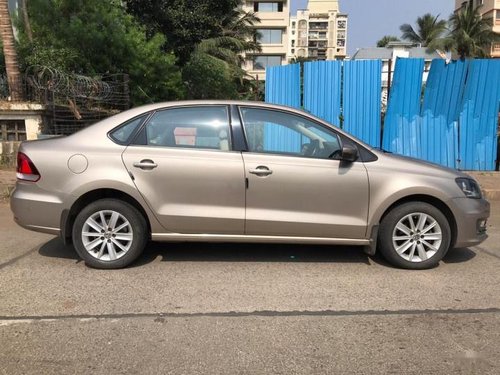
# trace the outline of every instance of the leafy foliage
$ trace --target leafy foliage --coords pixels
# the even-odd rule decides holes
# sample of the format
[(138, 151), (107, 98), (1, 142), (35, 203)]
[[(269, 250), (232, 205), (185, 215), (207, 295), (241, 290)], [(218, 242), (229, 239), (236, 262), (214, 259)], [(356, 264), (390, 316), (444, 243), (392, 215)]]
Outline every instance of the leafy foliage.
[(429, 13), (417, 18), (417, 27), (416, 31), (410, 24), (404, 24), (399, 27), (402, 32), (402, 38), (412, 43), (419, 44), (423, 47), (427, 47), (432, 48), (432, 44), (441, 37), (446, 30), (446, 26), (447, 24), (445, 20), (439, 20), (439, 15), (437, 17)]
[(202, 54), (198, 55), (194, 55), (186, 65), (183, 70), (183, 76), (188, 84), (188, 97), (191, 99), (221, 99), (234, 98), (238, 96), (236, 85), (225, 63), (219, 60), (215, 59), (207, 55)]
[(444, 49), (455, 52), (461, 58), (487, 57), (490, 52), (491, 44), (496, 41), (500, 40), (500, 36), (492, 31), (492, 27), (491, 20), (482, 18), (478, 7), (474, 8), (471, 4), (451, 16), (449, 21), (450, 25), (450, 31), (449, 35), (441, 40), (441, 44)]
[(30, 0), (28, 9), (35, 42), (30, 43), (22, 32), (20, 52), (24, 65), (44, 65), (84, 74), (109, 73), (129, 73), (131, 82), (131, 97), (134, 105), (149, 101), (176, 99), (183, 96), (183, 86), (179, 69), (175, 65), (176, 59), (172, 53), (165, 53), (162, 49), (166, 42), (165, 36), (156, 33), (147, 39), (146, 30), (127, 14), (119, 0)]
[(377, 47), (386, 47), (389, 43), (394, 42), (399, 42), (400, 40), (398, 37), (389, 35), (385, 35), (387, 36), (383, 36), (378, 42), (377, 40)]
[(126, 0), (127, 10), (145, 24), (151, 34), (160, 32), (169, 37), (164, 49), (173, 51), (179, 59), (179, 65), (183, 66), (190, 58), (195, 46), (203, 40), (220, 36), (221, 30), (220, 20), (224, 18), (236, 8), (241, 0)]
[[(243, 54), (260, 51), (260, 48), (254, 26), (260, 20), (252, 13), (247, 13), (239, 9), (232, 9), (220, 22), (220, 36), (203, 40), (196, 45), (189, 61), (183, 72), (184, 77), (189, 87), (189, 97), (194, 98), (205, 98), (207, 94), (206, 82), (198, 76), (193, 76), (194, 72), (211, 77), (216, 73), (210, 70), (216, 68), (219, 73), (219, 79), (224, 81), (228, 88), (227, 90), (218, 85), (213, 86), (209, 90), (214, 98), (223, 98), (230, 99), (246, 97), (258, 89), (255, 81), (240, 67), (245, 61)], [(201, 65), (205, 63), (205, 70)]]

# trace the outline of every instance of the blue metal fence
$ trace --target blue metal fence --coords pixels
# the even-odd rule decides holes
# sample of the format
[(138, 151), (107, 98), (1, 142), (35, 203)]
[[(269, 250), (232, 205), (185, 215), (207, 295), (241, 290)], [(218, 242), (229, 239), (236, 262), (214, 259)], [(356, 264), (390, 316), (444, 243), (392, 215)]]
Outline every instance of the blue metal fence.
[(317, 116), (335, 125), (340, 126), (341, 106), (341, 87), (342, 65), (342, 61), (322, 61), (318, 62), (310, 62), (304, 64), (304, 79), (303, 83), (304, 97), (304, 109)]
[(300, 108), (301, 104), (300, 75), (300, 64), (291, 64), (291, 65), (271, 67), (266, 69), (266, 85), (265, 98), (266, 102)]
[[(500, 101), (500, 60), (479, 60), (447, 62), (441, 59), (433, 60), (425, 87), (422, 83), (424, 60), (398, 58), (384, 124), (382, 145), (385, 149), (400, 154), (420, 158), (443, 165), (468, 170), (494, 170), (497, 153), (497, 130)], [(267, 69), (266, 101), (301, 108), (303, 98), (303, 108), (337, 126), (343, 117), (343, 129), (373, 146), (380, 146), (380, 124), (381, 60), (366, 61), (334, 61), (304, 63), (303, 93), (301, 93), (299, 64)]]
[(433, 61), (426, 85), (422, 111), (421, 145), (422, 151), (421, 157), (426, 160), (449, 167), (455, 168), (459, 159), (458, 148), (458, 120), (469, 63), (468, 61), (455, 61), (448, 64), (443, 59), (437, 59)]
[(461, 110), (459, 118), (460, 123), (459, 138), (460, 162), (458, 168), (466, 170), (494, 170), (497, 153), (497, 129), (500, 98), (500, 60), (475, 60), (471, 62)]
[(376, 147), (380, 146), (381, 123), (381, 84), (382, 63), (380, 60), (367, 60), (363, 61), (347, 61), (344, 63), (343, 82), (343, 119), (344, 117), (343, 129), (365, 142)]
[(383, 146), (385, 150), (400, 154), (419, 158), (421, 157), (420, 136), (420, 101), (422, 89), (422, 78), (424, 66), (424, 59), (404, 59), (398, 58), (396, 62), (396, 66), (385, 119), (384, 126)]

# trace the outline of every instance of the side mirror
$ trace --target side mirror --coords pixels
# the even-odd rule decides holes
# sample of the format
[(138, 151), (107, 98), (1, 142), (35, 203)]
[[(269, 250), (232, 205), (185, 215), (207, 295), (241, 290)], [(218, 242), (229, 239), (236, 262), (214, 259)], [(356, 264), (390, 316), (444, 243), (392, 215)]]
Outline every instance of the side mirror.
[(358, 149), (357, 148), (350, 145), (344, 145), (342, 149), (341, 160), (347, 162), (355, 162), (359, 157)]

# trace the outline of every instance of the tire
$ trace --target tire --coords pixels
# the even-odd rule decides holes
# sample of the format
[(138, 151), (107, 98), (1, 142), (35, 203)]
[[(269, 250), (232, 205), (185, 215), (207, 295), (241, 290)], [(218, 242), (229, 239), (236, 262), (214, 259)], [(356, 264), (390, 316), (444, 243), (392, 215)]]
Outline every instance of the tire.
[(148, 233), (146, 220), (136, 208), (124, 201), (113, 199), (101, 199), (88, 205), (79, 212), (75, 220), (72, 231), (72, 237), (75, 250), (88, 266), (103, 269), (114, 269), (126, 267), (138, 258), (143, 251), (148, 240)]
[(408, 269), (428, 269), (436, 266), (448, 251), (451, 243), (451, 232), (449, 222), (441, 211), (434, 206), (423, 202), (408, 202), (394, 208), (381, 220), (379, 235), (379, 247), (382, 255), (388, 262), (397, 267)]

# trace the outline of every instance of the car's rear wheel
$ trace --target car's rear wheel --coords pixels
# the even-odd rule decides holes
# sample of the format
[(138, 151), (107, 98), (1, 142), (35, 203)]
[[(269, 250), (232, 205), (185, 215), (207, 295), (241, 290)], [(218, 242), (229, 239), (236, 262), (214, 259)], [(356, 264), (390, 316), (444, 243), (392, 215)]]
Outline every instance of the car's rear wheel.
[(104, 268), (108, 269), (125, 267), (138, 258), (144, 249), (147, 242), (147, 226), (144, 218), (136, 208), (125, 202), (113, 199), (102, 199), (85, 206), (77, 216), (74, 223), (72, 233), (74, 246), (77, 252), (87, 265), (97, 268)]
[(451, 232), (449, 223), (443, 213), (432, 205), (422, 202), (409, 202), (396, 207), (389, 212), (380, 223), (379, 242), (380, 250), (385, 259), (395, 266), (410, 269), (426, 269), (436, 266), (449, 249), (451, 241)]

